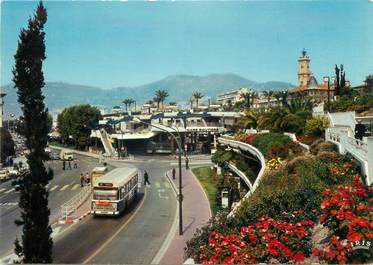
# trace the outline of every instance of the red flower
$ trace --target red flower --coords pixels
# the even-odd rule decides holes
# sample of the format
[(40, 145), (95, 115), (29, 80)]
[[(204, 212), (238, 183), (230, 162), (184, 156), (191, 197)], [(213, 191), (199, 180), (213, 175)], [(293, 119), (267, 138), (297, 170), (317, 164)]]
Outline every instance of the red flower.
[(305, 258), (302, 252), (298, 252), (293, 256), (293, 260), (296, 262), (300, 262), (304, 261)]
[(362, 239), (362, 235), (358, 233), (352, 231), (351, 230), (349, 234), (348, 232), (347, 238), (350, 242), (354, 242)]

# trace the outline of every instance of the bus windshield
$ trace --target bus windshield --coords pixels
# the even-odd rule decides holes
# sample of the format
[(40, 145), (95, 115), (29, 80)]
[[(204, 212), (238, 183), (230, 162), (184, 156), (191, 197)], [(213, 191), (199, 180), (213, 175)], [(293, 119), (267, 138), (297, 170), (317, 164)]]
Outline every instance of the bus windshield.
[(93, 199), (98, 200), (117, 200), (118, 198), (118, 191), (116, 190), (110, 190), (94, 189), (93, 195)]

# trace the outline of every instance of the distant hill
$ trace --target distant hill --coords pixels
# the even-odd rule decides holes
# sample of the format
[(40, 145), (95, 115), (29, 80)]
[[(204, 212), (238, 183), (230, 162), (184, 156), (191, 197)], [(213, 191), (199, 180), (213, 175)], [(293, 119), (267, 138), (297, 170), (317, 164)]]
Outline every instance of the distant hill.
[[(154, 97), (154, 92), (159, 89), (167, 90), (170, 95), (166, 101), (184, 102), (188, 101), (194, 91), (198, 91), (205, 95), (214, 99), (219, 93), (244, 87), (251, 88), (258, 91), (267, 90), (282, 90), (291, 88), (293, 85), (285, 82), (273, 81), (261, 83), (255, 82), (234, 74), (212, 74), (205, 76), (179, 75), (172, 75), (158, 81), (135, 87), (118, 87), (110, 89), (103, 89), (96, 87), (65, 83), (63, 82), (47, 82), (44, 88), (45, 101), (47, 106), (51, 112), (58, 112), (68, 105), (88, 103), (103, 108), (110, 108), (115, 105), (121, 105), (121, 101), (125, 98), (131, 98), (135, 100), (140, 104)], [(11, 85), (6, 85), (1, 90), (8, 94), (4, 99), (4, 114), (9, 113), (19, 114), (20, 110), (17, 101), (16, 89)]]

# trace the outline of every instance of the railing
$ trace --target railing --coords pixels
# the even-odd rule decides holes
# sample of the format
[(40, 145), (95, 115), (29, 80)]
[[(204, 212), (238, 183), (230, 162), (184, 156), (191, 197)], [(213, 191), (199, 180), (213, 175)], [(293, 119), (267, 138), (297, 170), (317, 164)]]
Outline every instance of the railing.
[(105, 152), (109, 154), (110, 155), (114, 155), (115, 153), (115, 151), (113, 147), (108, 138), (108, 136), (105, 130), (101, 129), (102, 130), (98, 130), (99, 135), (105, 150)]
[(218, 138), (218, 142), (221, 144), (230, 146), (233, 149), (237, 149), (249, 152), (255, 156), (257, 157), (260, 162), (261, 166), (261, 168), (254, 183), (251, 188), (246, 194), (243, 199), (242, 199), (236, 204), (228, 215), (228, 217), (232, 217), (239, 207), (242, 201), (246, 199), (251, 196), (251, 194), (255, 191), (259, 184), (264, 174), (266, 167), (265, 160), (263, 154), (256, 148), (255, 147), (245, 143), (238, 141), (233, 140), (234, 138), (230, 136), (224, 136)]
[(292, 140), (292, 141), (297, 143), (301, 146), (307, 150), (311, 149), (310, 148), (310, 146), (298, 141), (295, 134), (293, 133), (284, 132), (284, 135), (289, 136)]
[(336, 127), (331, 127), (326, 130), (325, 135), (325, 140), (334, 143), (338, 148), (339, 153), (344, 154), (349, 153), (357, 159), (361, 163), (362, 167), (362, 172), (365, 176), (365, 181), (367, 185), (371, 185), (373, 181), (373, 137), (367, 137), (362, 141), (353, 137), (353, 133), (351, 127), (347, 126), (340, 126)]
[(230, 163), (228, 163), (228, 167), (242, 179), (251, 190), (253, 186), (248, 177), (234, 165)]
[(90, 185), (88, 186), (84, 186), (81, 191), (77, 194), (71, 199), (67, 202), (62, 205), (60, 210), (61, 212), (61, 219), (66, 221), (71, 214), (76, 211), (77, 208), (88, 198), (91, 193), (91, 187)]

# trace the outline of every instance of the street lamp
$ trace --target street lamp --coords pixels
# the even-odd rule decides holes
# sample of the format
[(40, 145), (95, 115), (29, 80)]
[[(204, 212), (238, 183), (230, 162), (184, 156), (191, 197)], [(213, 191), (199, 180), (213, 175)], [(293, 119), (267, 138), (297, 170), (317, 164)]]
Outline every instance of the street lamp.
[[(180, 135), (178, 131), (179, 140), (175, 137), (176, 136), (167, 130), (158, 126), (142, 121), (141, 120), (137, 118), (133, 118), (132, 120), (136, 122), (144, 124), (158, 129), (167, 133), (171, 135), (171, 136), (176, 142), (178, 146), (179, 151), (178, 153), (178, 157), (179, 177), (179, 193), (178, 197), (179, 213), (179, 235), (183, 235), (182, 206), (183, 195), (182, 194), (182, 171), (181, 154), (182, 150), (180, 140), (181, 140)], [(173, 128), (166, 126), (165, 127), (173, 129)]]
[(330, 77), (328, 76), (324, 76), (323, 79), (324, 83), (327, 83), (328, 87), (327, 85), (327, 94), (328, 92), (327, 96), (328, 108), (328, 112), (330, 112)]

